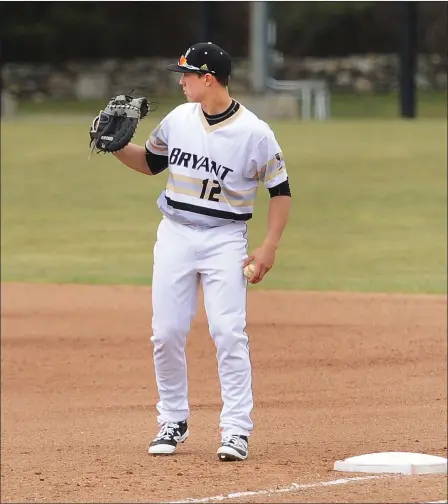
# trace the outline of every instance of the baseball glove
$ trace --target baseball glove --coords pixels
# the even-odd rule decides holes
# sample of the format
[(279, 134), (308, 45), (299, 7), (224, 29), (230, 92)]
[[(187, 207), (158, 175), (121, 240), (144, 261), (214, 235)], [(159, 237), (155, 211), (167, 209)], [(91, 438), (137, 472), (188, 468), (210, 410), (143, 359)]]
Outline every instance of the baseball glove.
[(129, 95), (120, 95), (111, 99), (105, 109), (101, 111), (97, 117), (93, 120), (90, 130), (90, 154), (95, 151), (105, 153), (109, 153), (118, 151), (122, 149), (131, 141), (140, 120), (144, 118), (150, 111), (150, 107), (147, 98), (134, 98)]

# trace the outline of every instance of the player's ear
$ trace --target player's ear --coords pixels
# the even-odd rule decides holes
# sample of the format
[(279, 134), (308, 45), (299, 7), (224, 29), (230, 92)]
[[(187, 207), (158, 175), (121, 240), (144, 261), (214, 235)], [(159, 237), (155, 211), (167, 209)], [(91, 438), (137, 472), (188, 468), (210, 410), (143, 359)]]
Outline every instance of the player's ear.
[(211, 73), (206, 73), (204, 76), (205, 80), (205, 84), (207, 87), (211, 86), (213, 82), (213, 78), (214, 78)]

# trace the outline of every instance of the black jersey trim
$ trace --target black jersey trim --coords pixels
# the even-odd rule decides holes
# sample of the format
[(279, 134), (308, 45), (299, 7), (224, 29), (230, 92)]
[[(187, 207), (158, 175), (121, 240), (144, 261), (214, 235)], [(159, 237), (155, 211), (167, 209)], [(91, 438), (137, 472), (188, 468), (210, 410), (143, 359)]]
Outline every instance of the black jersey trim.
[(148, 150), (148, 149), (145, 145), (146, 153), (146, 161), (150, 171), (154, 175), (156, 175), (168, 168), (168, 156), (156, 154)]
[(231, 105), (229, 106), (227, 110), (219, 114), (214, 115), (210, 115), (203, 111), (204, 116), (210, 126), (218, 124), (226, 120), (236, 113), (240, 108), (240, 104), (232, 99)]
[(287, 179), (287, 180), (273, 187), (268, 189), (271, 199), (272, 197), (281, 196), (287, 196), (291, 197), (291, 191), (289, 183), (289, 179)]
[(176, 209), (213, 217), (229, 220), (238, 221), (246, 221), (252, 218), (252, 213), (240, 214), (219, 210), (211, 208), (198, 206), (183, 202), (180, 202), (172, 199), (167, 196), (165, 196), (167, 203), (172, 207)]

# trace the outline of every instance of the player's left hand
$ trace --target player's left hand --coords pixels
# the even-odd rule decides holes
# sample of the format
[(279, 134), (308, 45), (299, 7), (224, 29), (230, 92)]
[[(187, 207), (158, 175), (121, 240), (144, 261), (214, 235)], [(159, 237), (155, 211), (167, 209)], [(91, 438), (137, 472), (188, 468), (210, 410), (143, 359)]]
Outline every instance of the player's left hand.
[(140, 120), (144, 118), (151, 111), (149, 102), (146, 97), (134, 98), (129, 95), (119, 95), (110, 100), (108, 104), (93, 121), (90, 130), (90, 142), (91, 154), (95, 151), (105, 153), (109, 153), (116, 152), (124, 148), (132, 139)]
[(243, 264), (243, 268), (249, 264), (253, 262), (255, 270), (252, 276), (248, 281), (249, 283), (254, 284), (259, 283), (270, 270), (272, 268), (275, 261), (275, 256), (276, 248), (268, 244), (264, 244), (257, 249), (251, 254), (247, 257)]

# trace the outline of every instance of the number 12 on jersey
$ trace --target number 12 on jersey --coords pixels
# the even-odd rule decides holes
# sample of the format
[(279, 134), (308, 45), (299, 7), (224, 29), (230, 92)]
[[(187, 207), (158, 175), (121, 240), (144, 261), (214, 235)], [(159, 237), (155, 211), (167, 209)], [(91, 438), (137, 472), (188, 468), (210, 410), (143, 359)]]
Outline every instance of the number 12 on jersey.
[(222, 190), (219, 181), (215, 180), (207, 179), (202, 180), (202, 188), (200, 196), (201, 199), (206, 199), (212, 201), (219, 202), (219, 196)]

